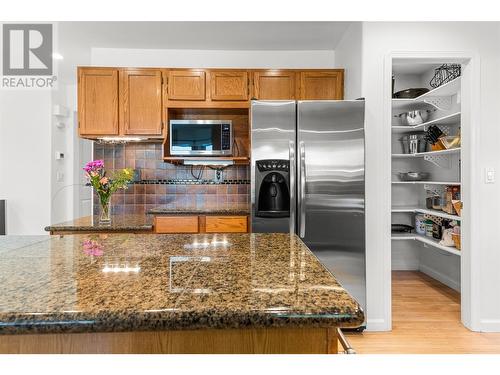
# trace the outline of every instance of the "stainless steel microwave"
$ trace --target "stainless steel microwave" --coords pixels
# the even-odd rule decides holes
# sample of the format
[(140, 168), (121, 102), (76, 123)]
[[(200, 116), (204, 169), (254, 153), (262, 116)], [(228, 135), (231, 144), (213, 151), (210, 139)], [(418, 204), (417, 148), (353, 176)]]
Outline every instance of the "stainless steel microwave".
[(233, 139), (232, 121), (228, 120), (170, 120), (169, 132), (170, 146), (170, 155), (212, 155), (217, 156), (221, 155), (225, 156), (232, 155)]

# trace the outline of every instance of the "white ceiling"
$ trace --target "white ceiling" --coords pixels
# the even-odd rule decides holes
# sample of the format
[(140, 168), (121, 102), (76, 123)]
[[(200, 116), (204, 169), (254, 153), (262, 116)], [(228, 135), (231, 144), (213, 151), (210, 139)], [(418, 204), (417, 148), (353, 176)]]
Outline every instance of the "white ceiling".
[(60, 44), (62, 49), (68, 45), (87, 47), (131, 48), (154, 49), (192, 49), (215, 50), (333, 50), (339, 41), (351, 22), (60, 22), (59, 27)]
[(58, 75), (63, 82), (74, 82), (76, 65), (90, 65), (90, 52), (92, 48), (174, 49), (212, 50), (334, 50), (348, 28), (354, 22), (58, 22), (57, 27), (57, 52), (64, 56), (64, 60), (58, 63)]

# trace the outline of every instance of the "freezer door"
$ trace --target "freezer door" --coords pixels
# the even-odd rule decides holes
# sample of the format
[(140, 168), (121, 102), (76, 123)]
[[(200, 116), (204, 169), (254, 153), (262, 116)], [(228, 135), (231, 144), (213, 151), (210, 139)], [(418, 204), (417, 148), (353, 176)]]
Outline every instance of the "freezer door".
[(363, 307), (365, 303), (365, 230), (364, 207), (364, 101), (298, 101), (298, 108), (298, 229), (299, 235), (311, 249), (358, 301)]
[[(252, 147), (251, 156), (251, 215), (253, 232), (295, 232), (296, 195), (295, 178), (296, 117), (296, 101), (251, 101), (251, 143)], [(256, 160), (273, 160), (291, 160), (289, 168), (290, 202), (290, 217), (272, 218), (263, 218), (255, 216), (256, 206), (255, 202), (256, 192)]]

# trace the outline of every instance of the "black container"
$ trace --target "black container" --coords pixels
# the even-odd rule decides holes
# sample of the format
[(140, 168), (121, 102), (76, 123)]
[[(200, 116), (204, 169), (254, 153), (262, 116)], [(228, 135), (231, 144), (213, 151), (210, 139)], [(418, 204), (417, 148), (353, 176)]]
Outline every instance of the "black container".
[(442, 237), (442, 227), (440, 224), (434, 223), (433, 222), (432, 236), (435, 240), (436, 239), (440, 240)]
[(424, 94), (428, 92), (430, 90), (426, 88), (410, 88), (408, 89), (399, 91), (393, 94), (394, 99), (395, 98), (402, 99), (412, 99)]

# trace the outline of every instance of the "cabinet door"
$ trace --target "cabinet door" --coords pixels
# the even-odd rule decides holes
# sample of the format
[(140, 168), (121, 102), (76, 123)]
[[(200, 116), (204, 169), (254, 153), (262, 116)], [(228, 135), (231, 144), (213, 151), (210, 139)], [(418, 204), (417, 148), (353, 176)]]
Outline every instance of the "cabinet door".
[(337, 71), (309, 71), (300, 73), (300, 100), (321, 100), (330, 99), (339, 100), (343, 99), (343, 73), (342, 69)]
[(206, 227), (205, 231), (208, 233), (246, 233), (248, 230), (248, 220), (246, 216), (206, 216)]
[(93, 68), (80, 68), (78, 72), (78, 107), (79, 135), (119, 135), (118, 96), (118, 70), (113, 69)]
[(137, 70), (125, 70), (121, 72), (121, 78), (120, 95), (121, 121), (123, 133), (129, 135), (161, 135), (162, 131), (162, 85), (161, 70), (155, 70), (139, 69)]
[(264, 72), (254, 72), (254, 98), (261, 100), (294, 100), (296, 96), (296, 72), (290, 71), (268, 71)]
[(161, 233), (165, 234), (172, 233), (198, 233), (199, 229), (198, 220), (198, 216), (155, 216), (155, 233)]
[(205, 100), (205, 80), (206, 80), (204, 71), (169, 71), (168, 76), (168, 100), (184, 100), (188, 101), (195, 100)]
[(243, 101), (248, 100), (249, 94), (249, 86), (248, 73), (245, 71), (214, 71), (210, 73), (211, 99), (217, 101)]

